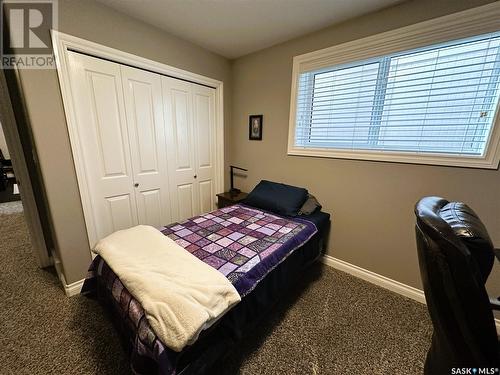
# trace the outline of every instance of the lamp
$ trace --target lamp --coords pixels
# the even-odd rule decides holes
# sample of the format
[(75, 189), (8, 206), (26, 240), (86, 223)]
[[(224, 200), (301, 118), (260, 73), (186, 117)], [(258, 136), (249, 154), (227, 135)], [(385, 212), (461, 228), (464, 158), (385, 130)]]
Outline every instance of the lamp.
[(239, 194), (242, 191), (238, 190), (240, 189), (234, 188), (234, 169), (240, 170), (243, 171), (249, 171), (246, 169), (231, 165), (230, 168), (230, 189), (229, 193), (234, 196), (235, 195)]

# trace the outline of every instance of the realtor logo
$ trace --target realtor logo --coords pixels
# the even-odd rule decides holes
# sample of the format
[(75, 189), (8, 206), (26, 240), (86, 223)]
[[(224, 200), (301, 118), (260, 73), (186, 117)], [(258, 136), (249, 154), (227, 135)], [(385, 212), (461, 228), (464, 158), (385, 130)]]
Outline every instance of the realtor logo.
[(2, 68), (7, 69), (16, 67), (22, 69), (49, 69), (55, 67), (54, 58), (52, 52), (50, 37), (50, 29), (57, 29), (57, 0), (4, 0), (0, 10), (3, 25), (2, 29), (1, 46), (1, 50), (0, 48)]

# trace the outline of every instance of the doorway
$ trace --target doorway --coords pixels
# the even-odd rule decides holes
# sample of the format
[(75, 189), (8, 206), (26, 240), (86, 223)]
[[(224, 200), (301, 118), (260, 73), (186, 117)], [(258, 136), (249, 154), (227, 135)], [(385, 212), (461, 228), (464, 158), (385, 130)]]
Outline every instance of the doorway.
[(33, 250), (33, 254), (38, 266), (43, 268), (52, 265), (50, 250), (53, 248), (48, 211), (45, 199), (41, 175), (36, 162), (36, 153), (27, 115), (22, 98), (22, 93), (17, 71), (5, 69), (0, 72), (0, 121), (2, 132), (0, 136), (0, 149), (2, 153), (0, 157), (0, 226), (2, 220), (12, 222), (14, 215), (21, 216), (14, 221), (20, 225), (11, 231), (22, 230), (27, 231), (26, 235), (30, 238)]
[[(2, 125), (0, 121), (0, 213), (6, 211), (6, 207), (21, 205), (19, 189), (15, 176), (15, 172), (13, 168), (9, 150), (6, 141)], [(9, 203), (11, 204), (4, 204)]]

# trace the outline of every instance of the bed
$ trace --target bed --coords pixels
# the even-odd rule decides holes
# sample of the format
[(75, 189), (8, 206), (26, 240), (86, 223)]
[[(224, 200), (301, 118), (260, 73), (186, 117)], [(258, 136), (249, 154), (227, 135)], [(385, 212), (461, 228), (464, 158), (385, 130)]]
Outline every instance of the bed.
[(209, 372), (231, 349), (240, 340), (268, 314), (277, 299), (298, 279), (305, 268), (320, 257), (330, 225), (330, 215), (316, 209), (312, 214), (295, 217), (289, 217), (245, 204), (239, 204), (224, 208), (180, 222), (164, 226), (160, 231), (199, 259), (224, 274), (241, 296), (241, 301), (212, 326), (202, 332), (196, 342), (177, 352), (166, 347), (151, 328), (141, 305), (129, 292), (103, 258), (97, 256), (91, 264), (87, 278), (82, 289), (83, 294), (97, 298), (108, 310), (130, 356), (132, 372), (139, 374), (197, 374)]

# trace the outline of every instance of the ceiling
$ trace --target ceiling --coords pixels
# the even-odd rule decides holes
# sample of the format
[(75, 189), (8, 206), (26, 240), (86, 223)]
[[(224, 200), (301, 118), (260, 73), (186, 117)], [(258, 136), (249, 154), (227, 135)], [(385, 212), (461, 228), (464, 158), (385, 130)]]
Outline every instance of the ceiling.
[(228, 58), (236, 58), (323, 28), (333, 24), (401, 2), (401, 0), (96, 0), (121, 12), (143, 21)]

